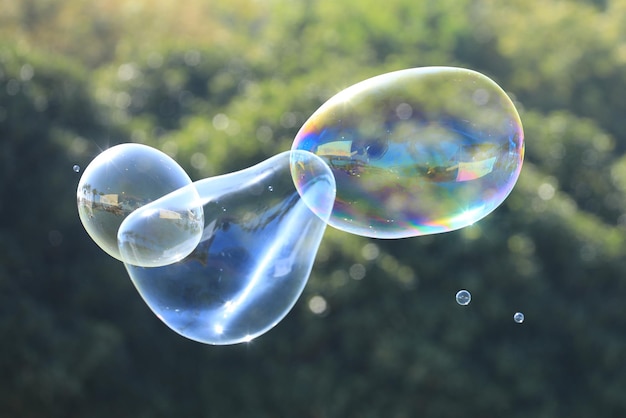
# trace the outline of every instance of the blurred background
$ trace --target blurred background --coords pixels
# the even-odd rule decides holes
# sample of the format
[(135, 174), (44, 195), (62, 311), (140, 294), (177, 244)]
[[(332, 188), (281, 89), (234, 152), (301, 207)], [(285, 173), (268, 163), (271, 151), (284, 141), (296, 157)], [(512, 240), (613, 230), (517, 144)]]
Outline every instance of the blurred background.
[[(555, 417), (626, 416), (626, 122), (626, 0), (382, 0), (157, 0), (4, 0), (0, 9), (0, 411), (2, 417)], [(519, 183), (504, 204), (487, 218), (458, 232), (393, 241), (372, 240), (327, 229), (307, 288), (290, 314), (273, 330), (248, 344), (226, 347), (207, 346), (183, 339), (159, 321), (139, 297), (121, 264), (98, 249), (81, 227), (76, 208), (77, 164), (84, 168), (102, 150), (121, 142), (139, 142), (158, 148), (177, 159), (194, 180), (248, 167), (288, 148), (300, 126), (326, 99), (351, 84), (387, 71), (431, 65), (461, 66), (480, 71), (497, 81), (515, 101), (525, 127), (527, 154)], [(456, 304), (454, 294), (465, 287), (474, 298), (467, 308)], [(515, 311), (525, 312), (523, 325), (512, 321)]]

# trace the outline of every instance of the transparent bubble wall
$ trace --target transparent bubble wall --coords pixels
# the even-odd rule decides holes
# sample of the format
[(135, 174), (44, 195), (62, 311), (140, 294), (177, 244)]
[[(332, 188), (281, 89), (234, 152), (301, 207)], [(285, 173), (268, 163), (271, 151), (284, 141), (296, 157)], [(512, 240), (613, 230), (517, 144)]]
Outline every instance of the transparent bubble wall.
[[(292, 149), (311, 151), (324, 159), (332, 170), (337, 184), (337, 195), (329, 224), (343, 231), (375, 238), (399, 238), (451, 231), (472, 224), (494, 210), (512, 190), (521, 170), (524, 152), (523, 130), (519, 116), (511, 100), (495, 82), (480, 73), (466, 69), (446, 67), (424, 67), (388, 73), (363, 81), (342, 91), (322, 105), (304, 124), (295, 138)], [(295, 176), (299, 167), (293, 166)]]
[[(190, 255), (179, 262), (161, 267), (139, 267), (127, 261), (125, 265), (134, 284), (144, 300), (157, 316), (176, 332), (190, 339), (211, 344), (231, 344), (248, 341), (274, 327), (292, 308), (306, 284), (335, 199), (335, 182), (330, 169), (320, 158), (309, 152), (297, 151), (282, 153), (246, 170), (198, 181), (187, 187), (196, 189), (202, 201), (205, 223), (200, 242)], [(179, 206), (180, 190), (136, 211), (132, 217), (151, 217), (155, 211)], [(131, 237), (123, 245), (142, 245), (143, 238), (134, 241), (133, 224), (140, 236), (147, 231), (143, 222), (135, 222), (129, 216), (120, 229), (120, 237)], [(290, 173), (291, 162), (301, 167), (297, 191)], [(308, 207), (315, 204), (315, 213)]]

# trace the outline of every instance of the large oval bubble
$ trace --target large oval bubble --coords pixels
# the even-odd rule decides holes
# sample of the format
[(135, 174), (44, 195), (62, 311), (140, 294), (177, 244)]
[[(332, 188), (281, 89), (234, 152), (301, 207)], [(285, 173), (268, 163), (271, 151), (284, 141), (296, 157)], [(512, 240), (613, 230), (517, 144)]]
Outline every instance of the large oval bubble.
[[(523, 130), (519, 116), (511, 100), (495, 82), (480, 73), (466, 69), (445, 67), (426, 67), (388, 73), (369, 79), (343, 90), (320, 107), (305, 123), (295, 138), (292, 149), (313, 152), (324, 159), (334, 174), (337, 186), (336, 199), (329, 224), (335, 228), (359, 235), (380, 238), (402, 238), (450, 231), (470, 225), (493, 211), (511, 191), (520, 173), (524, 152)], [(297, 164), (292, 164), (292, 173), (296, 178), (300, 169)]]

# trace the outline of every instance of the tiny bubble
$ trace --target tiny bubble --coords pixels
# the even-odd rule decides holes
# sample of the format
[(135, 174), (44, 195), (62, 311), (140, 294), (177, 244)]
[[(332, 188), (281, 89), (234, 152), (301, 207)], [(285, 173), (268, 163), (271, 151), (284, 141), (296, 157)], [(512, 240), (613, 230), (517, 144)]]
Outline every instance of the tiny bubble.
[(471, 295), (469, 291), (465, 290), (461, 290), (457, 292), (456, 296), (456, 300), (459, 305), (465, 306), (469, 304), (471, 300)]
[(269, 187), (268, 185), (268, 189), (271, 193), (273, 191), (273, 187), (270, 185)]
[(516, 312), (513, 317), (514, 321), (519, 324), (523, 323), (524, 319), (524, 314), (521, 312)]
[(73, 171), (77, 173), (80, 172), (80, 166), (78, 165), (74, 165), (73, 167)]

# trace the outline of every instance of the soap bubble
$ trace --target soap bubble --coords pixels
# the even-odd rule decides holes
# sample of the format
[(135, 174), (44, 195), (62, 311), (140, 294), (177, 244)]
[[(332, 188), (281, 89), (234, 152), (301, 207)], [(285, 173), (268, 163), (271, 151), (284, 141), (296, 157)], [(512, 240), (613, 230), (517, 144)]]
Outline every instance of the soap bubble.
[[(380, 238), (399, 238), (445, 232), (468, 226), (492, 212), (511, 191), (520, 173), (524, 152), (523, 132), (519, 116), (511, 100), (499, 86), (484, 75), (470, 70), (446, 67), (426, 67), (388, 73), (369, 79), (345, 89), (324, 104), (306, 121), (295, 138), (292, 149), (308, 150), (323, 158), (331, 168), (337, 183), (336, 200), (329, 224), (338, 229), (364, 236)], [(292, 164), (292, 170), (296, 176), (300, 167)]]
[(471, 294), (469, 291), (465, 290), (461, 290), (456, 293), (456, 302), (460, 305), (464, 306), (468, 305), (471, 301)]
[(523, 323), (523, 322), (525, 318), (523, 313), (521, 312), (516, 312), (513, 317), (515, 322), (518, 323)]
[[(93, 240), (108, 254), (123, 261), (122, 257), (118, 249), (118, 229), (122, 222), (131, 212), (164, 195), (190, 184), (191, 180), (184, 170), (171, 158), (158, 150), (144, 145), (128, 143), (111, 147), (100, 154), (87, 166), (82, 175), (77, 188), (77, 200), (79, 216), (86, 230)], [(202, 221), (201, 207), (192, 209), (193, 219)]]
[(202, 203), (195, 185), (192, 184), (181, 188), (153, 202), (139, 208), (126, 217), (120, 226), (117, 233), (119, 251), (123, 261), (130, 264), (146, 267), (157, 267), (167, 265), (181, 260), (190, 254), (196, 247), (202, 238), (204, 226), (204, 218), (202, 208)]
[(74, 165), (73, 167), (73, 171), (77, 173), (80, 172), (80, 166), (78, 165)]
[[(190, 339), (210, 344), (223, 345), (249, 341), (274, 327), (290, 310), (300, 295), (307, 281), (335, 199), (335, 182), (331, 171), (322, 159), (307, 151), (293, 151), (282, 153), (246, 170), (198, 181), (158, 200), (134, 213), (131, 217), (151, 217), (155, 210), (185, 206), (177, 203), (187, 189), (196, 190), (203, 205), (204, 229), (199, 243), (192, 253), (181, 261), (167, 266), (148, 268), (125, 263), (131, 279), (144, 300), (157, 316), (174, 331)], [(144, 229), (141, 223), (135, 224), (130, 216), (120, 229), (120, 237), (133, 232), (132, 225), (138, 225), (141, 233)], [(297, 191), (290, 173), (290, 164), (294, 160), (300, 165)], [(314, 202), (315, 214), (305, 202)], [(188, 200), (192, 207), (197, 201)]]

